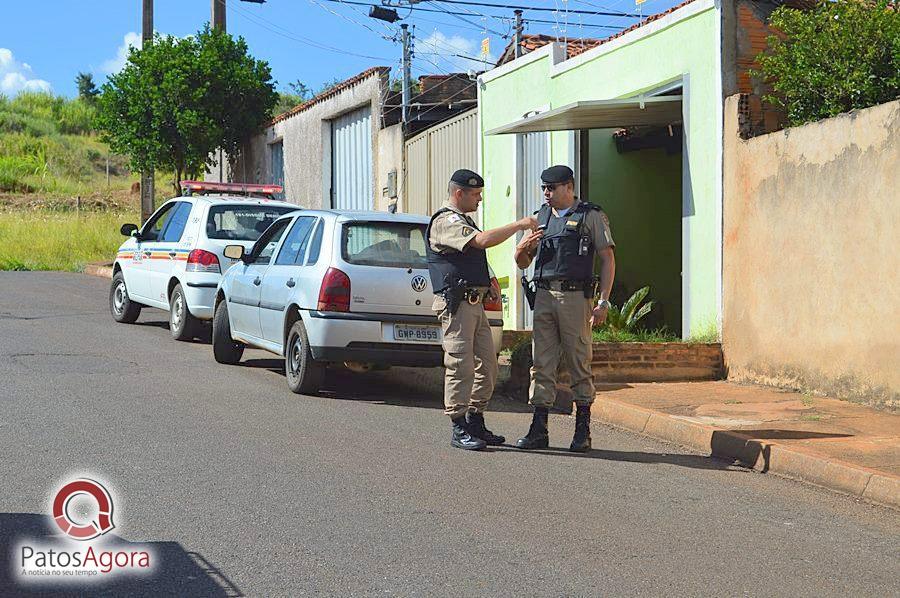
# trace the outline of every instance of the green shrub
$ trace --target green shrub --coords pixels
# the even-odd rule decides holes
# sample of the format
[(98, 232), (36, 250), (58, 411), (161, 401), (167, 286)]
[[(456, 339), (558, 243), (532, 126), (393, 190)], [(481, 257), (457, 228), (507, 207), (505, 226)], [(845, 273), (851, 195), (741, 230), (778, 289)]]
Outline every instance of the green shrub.
[(69, 100), (59, 105), (55, 116), (59, 131), (66, 134), (86, 134), (93, 131), (93, 124), (96, 114), (96, 110), (92, 105), (85, 101), (80, 99)]
[(886, 0), (836, 0), (819, 3), (813, 10), (803, 11), (781, 6), (771, 14), (770, 25), (784, 35), (768, 37), (768, 49), (756, 58), (762, 70), (752, 72), (771, 84), (775, 93), (764, 98), (769, 102), (784, 109), (791, 125), (798, 125), (893, 100), (900, 96), (900, 12)]
[(7, 133), (24, 133), (33, 136), (44, 136), (57, 133), (56, 125), (52, 121), (8, 110), (4, 110), (0, 112), (0, 134)]
[(644, 300), (649, 292), (649, 286), (645, 286), (634, 293), (623, 305), (621, 309), (614, 305), (611, 305), (608, 311), (606, 320), (601, 329), (613, 332), (633, 332), (637, 330), (637, 325), (640, 320), (650, 312), (653, 302), (651, 301), (639, 307), (640, 303)]

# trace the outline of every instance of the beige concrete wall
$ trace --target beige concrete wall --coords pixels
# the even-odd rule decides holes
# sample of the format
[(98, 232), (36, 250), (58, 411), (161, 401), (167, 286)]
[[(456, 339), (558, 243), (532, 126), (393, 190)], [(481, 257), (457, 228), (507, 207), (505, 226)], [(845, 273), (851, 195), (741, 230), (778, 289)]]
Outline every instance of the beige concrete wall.
[(726, 99), (724, 148), (723, 349), (729, 378), (803, 389), (881, 406), (900, 407), (900, 194), (900, 101), (742, 141), (738, 134), (738, 95)]
[[(401, 123), (380, 129), (377, 139), (377, 153), (374, 158), (373, 166), (376, 180), (375, 195), (375, 210), (386, 211), (395, 201), (398, 207), (402, 205), (403, 189), (402, 165), (403, 155), (403, 133)], [(391, 197), (388, 190), (388, 179), (391, 171), (395, 172), (396, 179), (396, 197)]]

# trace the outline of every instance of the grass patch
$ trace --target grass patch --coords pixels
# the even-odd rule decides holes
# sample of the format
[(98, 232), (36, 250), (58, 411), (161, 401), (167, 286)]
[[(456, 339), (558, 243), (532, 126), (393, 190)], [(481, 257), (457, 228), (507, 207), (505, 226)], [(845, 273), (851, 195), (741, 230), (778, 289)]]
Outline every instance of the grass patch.
[(59, 270), (76, 272), (82, 270), (86, 264), (99, 261), (112, 261), (119, 246), (125, 239), (119, 232), (122, 223), (139, 221), (139, 213), (130, 211), (94, 211), (68, 212), (11, 210), (0, 212), (0, 270)]
[(615, 331), (607, 329), (593, 330), (592, 335), (594, 342), (615, 342), (619, 343), (636, 342), (652, 343), (683, 342), (680, 338), (674, 335), (664, 327), (652, 330), (640, 330), (633, 332), (619, 331)]
[(697, 326), (692, 334), (688, 337), (687, 342), (696, 343), (715, 343), (719, 342), (718, 327), (716, 321), (708, 321)]

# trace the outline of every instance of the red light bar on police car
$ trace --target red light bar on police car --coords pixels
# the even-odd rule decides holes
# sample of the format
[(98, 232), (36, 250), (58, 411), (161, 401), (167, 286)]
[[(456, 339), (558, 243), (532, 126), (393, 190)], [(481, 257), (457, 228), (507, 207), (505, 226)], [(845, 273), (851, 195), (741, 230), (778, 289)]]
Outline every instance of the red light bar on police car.
[(270, 196), (274, 194), (283, 192), (283, 187), (278, 185), (266, 185), (235, 183), (224, 183), (189, 180), (182, 180), (179, 185), (188, 193), (209, 193), (213, 192), (224, 193), (234, 193), (250, 195), (263, 195)]

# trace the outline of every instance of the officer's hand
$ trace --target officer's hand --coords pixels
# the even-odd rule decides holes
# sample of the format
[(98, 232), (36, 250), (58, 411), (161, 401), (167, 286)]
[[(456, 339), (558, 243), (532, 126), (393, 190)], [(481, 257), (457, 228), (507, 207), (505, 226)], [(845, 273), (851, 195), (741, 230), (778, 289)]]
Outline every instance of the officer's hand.
[(525, 250), (531, 252), (536, 249), (543, 235), (543, 230), (535, 230), (522, 237), (517, 246), (518, 249)]
[(537, 218), (534, 216), (530, 216), (521, 219), (517, 221), (518, 228), (521, 230), (536, 230), (538, 226)]
[(608, 308), (604, 307), (596, 306), (593, 309), (591, 319), (591, 327), (602, 325), (606, 320), (607, 316)]

